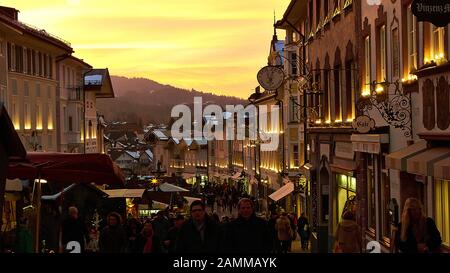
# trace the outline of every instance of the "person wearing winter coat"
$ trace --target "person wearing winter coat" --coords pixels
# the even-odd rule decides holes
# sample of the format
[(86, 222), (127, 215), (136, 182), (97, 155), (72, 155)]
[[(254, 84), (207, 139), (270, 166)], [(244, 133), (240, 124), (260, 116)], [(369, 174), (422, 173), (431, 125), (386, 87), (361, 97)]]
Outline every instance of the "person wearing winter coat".
[(223, 251), (229, 253), (269, 253), (272, 249), (272, 235), (270, 232), (267, 221), (257, 217), (254, 212), (252, 203), (250, 199), (244, 198), (238, 202), (238, 218), (229, 223), (225, 229), (225, 236), (223, 240)]
[(121, 216), (115, 212), (111, 212), (107, 217), (108, 225), (101, 231), (99, 239), (99, 249), (101, 253), (125, 253), (128, 245), (127, 238), (125, 230), (121, 225)]
[(342, 217), (342, 221), (338, 225), (335, 236), (335, 253), (362, 253), (362, 237), (361, 230), (360, 226), (356, 222), (354, 213), (350, 211), (346, 211)]
[(220, 249), (220, 243), (221, 231), (218, 224), (213, 221), (206, 213), (205, 208), (205, 204), (199, 200), (193, 202), (190, 207), (191, 215), (191, 219), (184, 223), (179, 232), (175, 247), (175, 253), (217, 253)]
[(291, 224), (289, 219), (288, 218), (286, 213), (282, 213), (282, 216), (278, 218), (275, 227), (277, 231), (278, 239), (280, 242), (280, 252), (283, 253), (287, 253), (289, 249), (289, 244), (291, 243), (292, 235)]

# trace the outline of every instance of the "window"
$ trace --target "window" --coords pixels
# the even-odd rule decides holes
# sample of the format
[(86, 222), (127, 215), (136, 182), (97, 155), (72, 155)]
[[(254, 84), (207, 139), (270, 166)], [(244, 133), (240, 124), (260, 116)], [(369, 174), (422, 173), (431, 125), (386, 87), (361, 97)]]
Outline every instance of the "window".
[(27, 49), (27, 60), (26, 58), (27, 66), (27, 74), (32, 74), (33, 63), (32, 60), (32, 51), (31, 49)]
[(317, 1), (316, 2), (316, 25), (318, 26), (320, 25), (321, 15), (320, 17), (321, 13), (320, 15), (321, 9), (321, 0)]
[(298, 118), (297, 114), (299, 110), (298, 107), (298, 98), (294, 96), (291, 96), (289, 102), (289, 117), (290, 117), (289, 121), (292, 122), (298, 122)]
[(44, 77), (48, 77), (48, 61), (47, 54), (43, 54), (43, 69), (44, 69), (43, 73)]
[(408, 64), (409, 72), (413, 71), (417, 69), (417, 43), (416, 45), (417, 37), (416, 39), (417, 31), (417, 21), (416, 17), (415, 17), (412, 12), (411, 7), (410, 5), (407, 10), (407, 18), (408, 40)]
[(68, 123), (68, 128), (69, 132), (73, 132), (73, 120), (72, 116), (69, 116)]
[(67, 110), (65, 106), (63, 108), (63, 118), (64, 128), (64, 132), (67, 132), (68, 130), (68, 125), (67, 114)]
[(32, 50), (32, 58), (31, 56), (32, 60), (33, 74), (33, 75), (37, 75), (38, 74), (38, 70), (37, 66), (38, 62), (36, 61), (37, 55), (35, 51), (36, 50)]
[(433, 47), (432, 48), (433, 50), (432, 59), (437, 60), (444, 58), (444, 51), (445, 53), (444, 46), (444, 28), (440, 27), (440, 28), (433, 25), (432, 26), (432, 43)]
[(436, 225), (441, 234), (442, 244), (450, 248), (450, 201), (449, 197), (450, 193), (450, 181), (446, 180), (434, 180), (435, 190), (434, 192), (435, 196), (435, 215)]
[(297, 53), (295, 52), (291, 52), (290, 55), (291, 72), (291, 75), (297, 75), (298, 63), (297, 57)]
[(8, 70), (11, 71), (13, 66), (12, 65), (12, 58), (13, 60), (12, 55), (13, 57), (12, 52), (12, 46), (8, 41), (7, 46), (7, 58), (8, 66)]
[(23, 51), (23, 73), (27, 73), (28, 71), (28, 52), (26, 48), (24, 46)]
[(365, 85), (363, 88), (363, 95), (366, 94), (370, 93), (371, 73), (371, 59), (370, 40), (370, 36), (365, 37), (364, 50), (365, 54), (364, 57), (365, 62), (364, 69), (364, 81)]
[(47, 96), (50, 100), (52, 98), (51, 89), (51, 87), (49, 86), (47, 86)]
[(342, 66), (338, 65), (334, 67), (334, 89), (335, 113), (335, 121), (337, 122), (341, 122), (342, 120), (342, 112), (341, 105), (342, 101), (341, 94), (341, 67)]
[(40, 51), (38, 54), (38, 75), (41, 76), (43, 75), (43, 71), (42, 66), (43, 65), (42, 54)]
[(12, 107), (12, 120), (14, 127), (16, 130), (20, 130), (19, 108), (18, 104), (14, 101), (13, 100)]
[(40, 92), (41, 94), (40, 89), (40, 83), (36, 83), (36, 97), (40, 97), (41, 96)]
[[(323, 115), (321, 111), (321, 107), (319, 107), (321, 105), (321, 96), (316, 94), (311, 95), (311, 97), (313, 101), (311, 106), (316, 107), (318, 107), (319, 108), (313, 108), (319, 110), (317, 114), (315, 114), (315, 118), (318, 119), (320, 119)], [(319, 71), (318, 73), (316, 73), (314, 77), (315, 83), (314, 91), (320, 92), (321, 76)], [(320, 67), (317, 67), (317, 69), (320, 69)]]
[(49, 56), (49, 78), (53, 78), (53, 60), (51, 56)]
[(380, 46), (379, 44), (380, 52), (380, 61), (379, 59), (380, 70), (379, 81), (382, 82), (386, 81), (387, 79), (386, 60), (387, 56), (386, 47), (386, 29), (384, 25), (380, 27), (379, 34), (380, 39), (379, 37)]
[(31, 115), (30, 104), (27, 102), (25, 102), (24, 105), (24, 120), (25, 124), (24, 125), (24, 129), (28, 130), (31, 129)]
[(353, 61), (350, 61), (346, 62), (346, 68), (345, 72), (346, 76), (346, 96), (345, 94), (346, 102), (346, 121), (348, 122), (352, 121), (355, 117), (355, 91), (354, 93), (355, 87), (355, 75), (354, 71), (355, 67), (355, 63)]
[(49, 130), (53, 130), (53, 113), (52, 109), (51, 104), (47, 104), (47, 116), (48, 114), (47, 119), (48, 119), (47, 122), (47, 129)]
[(93, 121), (89, 120), (88, 125), (88, 134), (87, 139), (92, 139), (93, 134), (92, 133), (92, 122)]
[(293, 166), (296, 167), (294, 168), (299, 167), (299, 149), (298, 144), (294, 144), (293, 147)]
[(324, 73), (324, 101), (323, 105), (324, 117), (326, 121), (330, 119), (330, 105), (329, 100), (330, 98), (329, 93), (330, 87), (329, 89), (330, 83), (330, 72), (329, 70), (325, 70)]
[(15, 71), (19, 72), (23, 72), (23, 48), (20, 46), (16, 45), (15, 48)]
[(24, 81), (24, 96), (29, 96), (29, 83), (28, 81)]
[(337, 174), (338, 194), (338, 207), (337, 205), (338, 212), (338, 219), (340, 219), (344, 209), (347, 202), (350, 198), (354, 198), (356, 195), (356, 178), (348, 176), (341, 174)]
[(394, 78), (398, 78), (399, 77), (400, 69), (400, 65), (399, 46), (399, 39), (398, 28), (396, 27), (392, 29), (392, 66), (393, 70), (392, 71), (392, 75)]
[(50, 133), (50, 135), (48, 135), (48, 148), (52, 148), (53, 144), (53, 137)]
[(16, 79), (12, 79), (11, 82), (11, 87), (13, 96), (14, 95), (18, 95), (17, 81)]
[(38, 104), (40, 103), (36, 104), (36, 129), (38, 130), (42, 130), (43, 127), (42, 122), (42, 108), (40, 104)]

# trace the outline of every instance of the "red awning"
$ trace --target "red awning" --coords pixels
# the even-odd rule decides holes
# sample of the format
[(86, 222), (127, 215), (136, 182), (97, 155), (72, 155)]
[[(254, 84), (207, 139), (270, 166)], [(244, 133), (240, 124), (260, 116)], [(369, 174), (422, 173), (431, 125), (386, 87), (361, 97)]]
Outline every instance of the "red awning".
[(41, 178), (52, 182), (79, 183), (90, 183), (114, 185), (119, 186), (123, 186), (125, 182), (124, 177), (119, 167), (115, 165), (109, 156), (104, 154), (79, 154), (57, 153), (28, 153), (26, 157), (25, 161), (10, 161), (8, 166), (7, 177), (10, 179), (20, 178), (18, 179), (32, 179)]

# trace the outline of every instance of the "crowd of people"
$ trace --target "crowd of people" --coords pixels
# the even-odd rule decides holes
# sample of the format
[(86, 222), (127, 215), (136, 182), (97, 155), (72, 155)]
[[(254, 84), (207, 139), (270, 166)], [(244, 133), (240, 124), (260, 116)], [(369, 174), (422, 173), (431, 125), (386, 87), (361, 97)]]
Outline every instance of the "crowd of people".
[(62, 243), (66, 244), (72, 241), (80, 242), (82, 252), (121, 253), (286, 253), (291, 251), (291, 243), (297, 236), (297, 231), (302, 238), (302, 246), (307, 247), (307, 236), (305, 232), (308, 228), (308, 222), (304, 215), (297, 220), (293, 214), (281, 213), (280, 215), (273, 213), (271, 219), (267, 220), (256, 216), (253, 201), (247, 198), (241, 198), (237, 204), (237, 218), (230, 218), (225, 216), (220, 219), (217, 214), (208, 214), (205, 203), (199, 199), (190, 204), (190, 215), (187, 219), (182, 215), (178, 215), (172, 219), (166, 211), (161, 211), (152, 218), (145, 219), (129, 218), (122, 224), (121, 216), (117, 213), (113, 212), (107, 216), (107, 225), (95, 236), (85, 229), (78, 217), (76, 207), (69, 208), (69, 218), (63, 223), (62, 232)]

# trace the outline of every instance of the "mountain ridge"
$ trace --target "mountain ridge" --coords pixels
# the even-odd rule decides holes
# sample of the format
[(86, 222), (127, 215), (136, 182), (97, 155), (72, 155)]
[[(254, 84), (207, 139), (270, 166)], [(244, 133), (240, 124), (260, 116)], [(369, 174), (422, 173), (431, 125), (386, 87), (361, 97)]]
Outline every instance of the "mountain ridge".
[(150, 79), (139, 77), (130, 78), (123, 76), (111, 76), (111, 79), (116, 98), (110, 99), (101, 99), (97, 100), (97, 108), (100, 114), (104, 115), (107, 121), (119, 121), (136, 122), (141, 125), (152, 123), (155, 124), (168, 123), (170, 119), (170, 113), (173, 106), (180, 104), (192, 105), (196, 96), (202, 97), (203, 103), (214, 103), (223, 107), (226, 105), (246, 104), (246, 100), (231, 96), (217, 95), (192, 89), (190, 90), (175, 87), (168, 84), (162, 84)]

